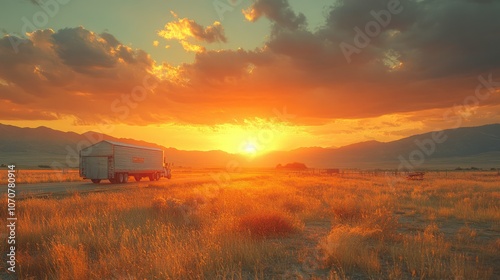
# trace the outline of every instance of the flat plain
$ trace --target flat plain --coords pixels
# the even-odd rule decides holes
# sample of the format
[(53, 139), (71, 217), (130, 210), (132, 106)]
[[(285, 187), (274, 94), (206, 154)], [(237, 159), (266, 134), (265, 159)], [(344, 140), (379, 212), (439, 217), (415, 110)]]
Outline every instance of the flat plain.
[[(412, 181), (379, 173), (326, 176), (269, 171), (223, 174), (224, 181), (205, 178), (221, 178), (216, 171), (186, 171), (171, 180), (139, 184), (129, 183), (125, 189), (115, 188), (107, 192), (85, 192), (75, 191), (63, 196), (25, 196), (16, 204), (18, 221), (17, 254), (20, 279), (499, 279), (500, 274), (500, 177), (494, 172), (429, 172), (422, 181)], [(7, 211), (0, 211), (0, 219), (6, 220)], [(7, 251), (7, 242), (2, 242), (2, 251)], [(5, 193), (1, 199), (7, 201)]]

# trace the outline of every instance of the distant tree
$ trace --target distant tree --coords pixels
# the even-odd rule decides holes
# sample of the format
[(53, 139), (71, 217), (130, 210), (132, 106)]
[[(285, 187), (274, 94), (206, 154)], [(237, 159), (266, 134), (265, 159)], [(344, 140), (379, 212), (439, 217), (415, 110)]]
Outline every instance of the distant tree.
[(288, 163), (284, 165), (280, 164), (276, 165), (276, 169), (287, 170), (304, 170), (309, 168), (303, 163), (295, 162), (291, 162), (293, 163)]
[(289, 163), (284, 166), (285, 169), (300, 170), (308, 169), (307, 168), (307, 167), (304, 163), (294, 162), (293, 163)]

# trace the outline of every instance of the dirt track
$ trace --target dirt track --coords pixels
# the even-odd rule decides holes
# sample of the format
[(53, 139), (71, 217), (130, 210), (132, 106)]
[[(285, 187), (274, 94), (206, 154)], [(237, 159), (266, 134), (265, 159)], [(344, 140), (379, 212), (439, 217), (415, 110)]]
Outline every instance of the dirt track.
[[(57, 196), (62, 196), (77, 192), (83, 193), (90, 192), (97, 192), (122, 190), (144, 186), (153, 183), (148, 181), (138, 182), (131, 182), (124, 184), (113, 184), (106, 182), (98, 184), (94, 184), (89, 181), (83, 181), (79, 182), (72, 182), (50, 183), (24, 184), (15, 185), (18, 199), (32, 197)], [(164, 178), (162, 180), (154, 183), (162, 182), (160, 183), (165, 183)], [(5, 193), (5, 188), (2, 188), (2, 193)]]
[[(63, 196), (77, 192), (81, 193), (96, 192), (116, 191), (148, 186), (149, 185), (164, 185), (182, 183), (192, 181), (207, 181), (211, 179), (210, 175), (207, 174), (203, 176), (201, 175), (196, 176), (170, 179), (170, 180), (163, 178), (158, 181), (151, 182), (147, 178), (139, 182), (135, 182), (132, 177), (128, 183), (122, 184), (113, 184), (106, 180), (104, 180), (98, 184), (94, 184), (89, 180), (85, 180), (74, 182), (61, 182), (45, 183), (23, 184), (16, 184), (16, 197), (19, 199), (31, 197)], [(2, 187), (0, 190), (1, 194), (6, 193), (7, 188)]]
[[(225, 178), (218, 175), (220, 174), (216, 172), (212, 173), (205, 172), (201, 173), (195, 173), (175, 174), (171, 180), (163, 178), (158, 181), (150, 181), (147, 179), (137, 182), (131, 177), (129, 178), (129, 182), (124, 184), (112, 184), (107, 179), (98, 184), (94, 184), (89, 180), (85, 180), (74, 182), (32, 183), (34, 184), (16, 184), (16, 195), (17, 199), (21, 199), (33, 197), (45, 197), (49, 196), (54, 197), (70, 195), (76, 192), (81, 193), (119, 191), (152, 185), (164, 186), (189, 183), (215, 183), (219, 182), (215, 178)], [(247, 178), (256, 176), (254, 174), (232, 174), (230, 178), (237, 179)], [(0, 188), (0, 195), (7, 193), (7, 188), (5, 183)]]

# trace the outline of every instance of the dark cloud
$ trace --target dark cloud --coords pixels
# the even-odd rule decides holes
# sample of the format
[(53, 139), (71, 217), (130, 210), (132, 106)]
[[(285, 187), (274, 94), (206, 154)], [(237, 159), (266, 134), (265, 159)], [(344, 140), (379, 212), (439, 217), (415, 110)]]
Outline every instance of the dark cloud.
[(402, 30), (400, 34), (393, 39), (385, 42), (386, 48), (392, 48), (401, 54), (402, 60), (412, 66), (411, 70), (429, 78), (453, 75), (464, 75), (497, 69), (500, 64), (500, 54), (498, 50), (500, 46), (500, 16), (500, 2), (468, 1), (424, 1), (416, 5), (412, 6), (415, 17), (415, 21), (405, 23), (408, 27)]
[[(445, 76), (485, 71), (497, 68), (500, 62), (500, 56), (498, 52), (500, 45), (500, 36), (494, 36), (500, 33), (500, 2), (496, 1), (444, 0), (440, 1), (425, 0), (423, 1), (401, 1), (402, 12), (398, 14), (392, 14), (388, 25), (381, 29), (380, 34), (371, 39), (369, 46), (362, 50), (361, 54), (356, 54), (352, 56), (354, 62), (365, 64), (378, 60), (385, 60), (389, 51), (397, 55), (397, 60), (405, 65), (405, 71), (419, 78), (434, 78)], [(383, 10), (387, 10), (387, 6), (390, 1), (381, 1), (345, 0), (332, 9), (327, 18), (325, 27), (315, 34), (337, 45), (343, 42), (353, 44), (353, 40), (356, 35), (354, 28), (358, 27), (363, 30), (370, 21), (374, 21), (373, 12), (379, 13)]]
[(253, 22), (264, 16), (268, 18), (275, 23), (277, 27), (286, 29), (291, 30), (296, 30), (305, 26), (306, 24), (306, 20), (305, 16), (301, 13), (297, 14), (293, 11), (289, 4), (287, 0), (256, 0), (250, 8), (247, 9), (244, 13), (247, 19)]
[(206, 41), (207, 43), (220, 42), (227, 42), (227, 38), (225, 37), (224, 30), (223, 26), (218, 22), (217, 22), (210, 26), (207, 26), (204, 30), (202, 26), (198, 24), (191, 20), (189, 25), (193, 34), (195, 38), (202, 41)]
[[(337, 2), (327, 14), (325, 25), (316, 31), (301, 29), (276, 32), (265, 45), (277, 55), (285, 55), (296, 68), (304, 71), (299, 79), (290, 79), (290, 83), (305, 83), (309, 89), (316, 88), (315, 93), (322, 92), (317, 100), (331, 100), (330, 113), (326, 113), (323, 117), (334, 117), (371, 116), (393, 112), (402, 112), (427, 108), (451, 106), (473, 92), (476, 85), (478, 75), (491, 72), (498, 75), (500, 70), (500, 36), (492, 36), (500, 33), (500, 3), (480, 1), (432, 1), (345, 0)], [(348, 63), (339, 45), (345, 43), (355, 46), (356, 27), (364, 31), (368, 23), (377, 21), (373, 14), (387, 14), (391, 2), (400, 4), (402, 12), (391, 14), (386, 26), (380, 26), (380, 32), (369, 39), (369, 43), (350, 56), (352, 63)], [(290, 10), (289, 6), (280, 0), (273, 1), (268, 0), (284, 10)], [(327, 107), (313, 103), (314, 98), (307, 98), (303, 104), (309, 104), (314, 108)], [(340, 108), (332, 101), (338, 101), (345, 105)], [(395, 95), (400, 102), (394, 102)], [(366, 104), (360, 104), (359, 100), (363, 100)], [(271, 21), (274, 17), (267, 16)]]
[(118, 59), (110, 53), (111, 45), (105, 40), (100, 37), (96, 34), (81, 27), (76, 28), (69, 28), (63, 29), (52, 36), (54, 41), (54, 48), (58, 55), (67, 65), (79, 68), (99, 67), (108, 68), (113, 67)]
[[(83, 28), (79, 27), (59, 30), (57, 33), (49, 29), (37, 31), (29, 34), (27, 39), (5, 36), (0, 39), (0, 100), (0, 119), (50, 119), (63, 116), (70, 116), (90, 122), (100, 122), (103, 118), (110, 119), (119, 119), (119, 115), (114, 112), (110, 105), (116, 100), (120, 100), (121, 104), (129, 101), (121, 99), (123, 95), (130, 95), (135, 88), (144, 84), (144, 78), (150, 76), (154, 63), (148, 54), (140, 50), (134, 50), (120, 43), (109, 34), (104, 37)], [(131, 115), (127, 122), (137, 122), (138, 118)]]

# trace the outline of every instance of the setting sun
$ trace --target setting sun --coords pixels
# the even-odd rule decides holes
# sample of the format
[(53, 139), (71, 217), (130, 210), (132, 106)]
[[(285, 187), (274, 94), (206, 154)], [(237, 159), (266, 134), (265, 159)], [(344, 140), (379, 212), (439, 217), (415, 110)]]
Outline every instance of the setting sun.
[(254, 155), (257, 151), (257, 146), (256, 148), (255, 144), (249, 142), (245, 144), (244, 149), (244, 153)]
[(258, 151), (259, 153), (259, 145), (255, 142), (251, 140), (246, 140), (242, 142), (239, 149), (239, 153), (242, 154), (250, 156), (253, 156), (257, 154)]

